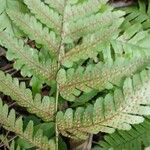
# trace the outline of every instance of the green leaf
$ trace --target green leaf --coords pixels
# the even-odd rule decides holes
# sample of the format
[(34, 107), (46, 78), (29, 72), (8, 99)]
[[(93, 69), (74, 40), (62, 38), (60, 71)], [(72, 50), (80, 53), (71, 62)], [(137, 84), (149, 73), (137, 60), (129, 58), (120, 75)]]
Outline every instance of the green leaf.
[(31, 11), (39, 20), (50, 28), (54, 29), (57, 33), (61, 34), (61, 24), (62, 18), (57, 12), (52, 9), (51, 9), (40, 0), (24, 0), (25, 3)]
[[(150, 70), (144, 70), (140, 73), (135, 75), (131, 78), (133, 79), (129, 78), (126, 79), (122, 88), (116, 88), (113, 94), (110, 93), (105, 96), (105, 98), (98, 98), (94, 104), (95, 105), (89, 105), (85, 108), (80, 107), (75, 110), (77, 111), (73, 111), (70, 107), (64, 112), (66, 113), (61, 112), (61, 111), (57, 113), (57, 122), (59, 131), (64, 135), (70, 137), (74, 138), (85, 139), (89, 133), (93, 133), (96, 134), (100, 131), (103, 132), (112, 133), (116, 130), (114, 129), (126, 130), (130, 130), (132, 124), (138, 124), (143, 122), (144, 121), (144, 117), (142, 116), (146, 116), (150, 115), (150, 109), (149, 105), (150, 95), (149, 91), (150, 89)], [(68, 119), (68, 113), (71, 118)]]
[(59, 43), (56, 39), (56, 36), (54, 32), (53, 31), (49, 32), (51, 31), (46, 27), (43, 28), (42, 24), (33, 16), (26, 14), (24, 14), (20, 12), (9, 9), (7, 12), (10, 17), (17, 26), (27, 34), (28, 34), (29, 38), (36, 41), (38, 44), (42, 44), (44, 48), (48, 50), (49, 53), (53, 56), (57, 56), (58, 44)]
[[(54, 135), (55, 130), (54, 129), (54, 123), (41, 123), (39, 124), (35, 126), (34, 125), (34, 130), (35, 134), (39, 129), (42, 129), (43, 130), (43, 134), (49, 138), (52, 138)], [(19, 147), (25, 148), (23, 149), (28, 149), (33, 147), (33, 145), (32, 145), (25, 140), (20, 138), (17, 139), (17, 144), (21, 146)], [(31, 123), (31, 121), (28, 125), (28, 127), (26, 128), (26, 132), (27, 132), (27, 128), (28, 128), (28, 130), (32, 130), (33, 132), (33, 124), (30, 128), (29, 124)], [(29, 134), (28, 135), (29, 137)]]
[(13, 78), (9, 75), (6, 75), (2, 72), (0, 70), (0, 91), (6, 94), (7, 95), (11, 96), (11, 98), (17, 102), (20, 106), (25, 107), (26, 107), (28, 111), (35, 114), (41, 118), (46, 121), (50, 121), (54, 119), (55, 107), (55, 101), (53, 97), (44, 96), (43, 99), (40, 94), (36, 94), (34, 98), (33, 98), (31, 90), (28, 87), (27, 89), (24, 82), (23, 84), (23, 82), (19, 84), (19, 82), (17, 78), (11, 79)]
[[(32, 121), (29, 122), (25, 130), (23, 130), (23, 121), (21, 116), (18, 118), (10, 121), (9, 118), (11, 117), (8, 117), (13, 115), (10, 113), (14, 113), (14, 112), (12, 109), (8, 114), (8, 105), (3, 105), (2, 100), (0, 100), (0, 119), (1, 117), (0, 123), (5, 129), (11, 131), (15, 133), (20, 137), (24, 139), (32, 145), (42, 150), (48, 150), (52, 148), (53, 149), (55, 149), (55, 143), (53, 139), (48, 140), (48, 138), (42, 134), (40, 135), (38, 134), (40, 130), (40, 133), (44, 133), (43, 132), (41, 129), (36, 132), (36, 135), (33, 135), (34, 125)], [(12, 147), (13, 150), (14, 145), (14, 143), (11, 147)], [(15, 122), (15, 124), (14, 126), (12, 122)], [(43, 147), (44, 144), (44, 149)], [(18, 149), (20, 148), (19, 146)]]
[(46, 63), (48, 64), (41, 64), (38, 59), (38, 51), (26, 45), (24, 45), (24, 41), (20, 39), (18, 39), (10, 35), (4, 31), (2, 32), (0, 32), (0, 44), (5, 47), (8, 48), (7, 54), (6, 54), (8, 59), (11, 60), (15, 59), (15, 62), (14, 67), (18, 70), (22, 69), (21, 70), (21, 72), (23, 76), (32, 76), (32, 73), (36, 76), (50, 83), (55, 77), (56, 73), (55, 71), (57, 70), (56, 62), (52, 62), (50, 61)]
[(115, 133), (108, 135), (105, 136), (103, 141), (99, 141), (97, 146), (95, 146), (92, 150), (98, 149), (96, 150), (104, 150), (109, 149), (118, 150), (122, 149), (129, 150), (142, 150), (144, 148), (149, 146), (150, 144), (149, 140), (150, 136), (150, 132), (149, 126), (150, 128), (150, 122), (149, 118), (145, 118), (145, 121), (142, 123), (138, 125), (134, 125), (132, 129), (128, 131), (123, 131), (117, 130)]
[[(127, 77), (149, 64), (149, 56), (146, 56), (148, 52), (147, 52), (143, 58), (137, 55), (136, 57), (131, 60), (127, 59), (119, 59), (115, 61), (115, 62), (111, 64), (105, 63), (106, 64), (99, 63), (93, 66), (90, 65), (85, 69), (82, 67), (77, 68), (76, 70), (71, 68), (66, 71), (66, 81), (65, 83), (61, 82), (59, 84), (60, 89), (60, 93), (62, 96), (64, 98), (69, 101), (74, 101), (77, 99), (75, 93), (78, 91), (80, 94), (83, 90), (83, 92), (88, 93), (94, 90), (102, 91), (103, 90), (107, 88), (113, 87), (113, 85), (119, 85), (123, 78)], [(59, 75), (58, 73), (58, 78), (60, 78)], [(143, 54), (144, 56), (144, 51)]]

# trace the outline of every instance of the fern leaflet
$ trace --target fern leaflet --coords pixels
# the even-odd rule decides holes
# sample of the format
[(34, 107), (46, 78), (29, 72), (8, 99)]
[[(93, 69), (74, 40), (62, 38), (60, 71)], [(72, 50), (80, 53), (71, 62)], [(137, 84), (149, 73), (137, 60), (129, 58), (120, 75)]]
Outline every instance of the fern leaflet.
[(3, 105), (1, 99), (0, 101), (0, 122), (3, 126), (6, 129), (15, 133), (22, 138), (25, 139), (34, 146), (35, 146), (41, 150), (54, 150), (55, 148), (55, 144), (53, 139), (51, 140), (47, 140), (49, 139), (45, 136), (43, 134), (42, 130), (38, 130), (34, 136), (33, 137), (34, 126), (32, 121), (29, 122), (25, 130), (23, 132), (23, 122), (22, 117), (20, 117), (16, 119), (16, 115), (14, 109), (11, 109), (9, 113), (8, 107), (5, 103), (5, 105)]
[(55, 111), (55, 102), (54, 98), (46, 96), (42, 98), (40, 94), (37, 94), (33, 100), (33, 98), (31, 90), (26, 88), (26, 84), (22, 82), (19, 86), (19, 80), (18, 82), (17, 78), (12, 79), (10, 75), (6, 75), (6, 77), (3, 72), (0, 72), (0, 91), (7, 95), (11, 96), (11, 98), (17, 102), (20, 106), (25, 107), (26, 107), (28, 111), (35, 114), (40, 117), (44, 120), (46, 121), (50, 121), (53, 120)]
[(65, 113), (61, 112), (61, 111), (57, 113), (57, 117), (58, 127), (59, 130), (63, 135), (75, 138), (78, 137), (85, 139), (88, 134), (89, 133), (93, 133), (95, 134), (99, 132), (99, 131), (111, 133), (115, 131), (115, 129), (127, 130), (131, 129), (131, 124), (138, 124), (144, 121), (143, 115), (150, 115), (149, 99), (150, 95), (149, 91), (150, 89), (150, 71), (148, 70), (144, 70), (139, 74), (134, 75), (131, 80), (131, 78), (127, 78), (124, 83), (124, 85), (122, 89), (116, 89), (113, 94), (109, 93), (105, 98), (99, 97), (94, 104), (94, 106), (90, 105), (85, 108), (81, 107), (78, 107), (75, 112), (70, 108), (65, 111)]
[(145, 118), (145, 121), (143, 123), (136, 125), (134, 125), (132, 129), (128, 131), (119, 131), (119, 130), (112, 134), (105, 136), (105, 140), (98, 143), (99, 144), (92, 149), (93, 150), (103, 150), (110, 149), (110, 148), (114, 150), (126, 149), (129, 150), (142, 150), (142, 146), (140, 145), (144, 145), (146, 147), (150, 145), (149, 139), (150, 137), (150, 120), (149, 118)]
[(55, 78), (57, 70), (57, 65), (53, 61), (52, 64), (48, 64), (52, 62), (46, 62), (48, 63), (43, 65), (43, 64), (39, 62), (38, 58), (38, 54), (36, 50), (28, 46), (24, 46), (24, 41), (20, 39), (19, 40), (14, 37), (9, 35), (9, 34), (4, 31), (2, 32), (0, 32), (0, 42), (4, 47), (8, 48), (7, 57), (10, 61), (11, 60), (15, 59), (15, 65), (14, 65), (17, 70), (21, 69), (21, 73), (25, 76), (31, 76), (32, 74), (32, 73), (37, 77), (41, 78), (42, 79), (47, 83), (50, 84), (51, 81)]

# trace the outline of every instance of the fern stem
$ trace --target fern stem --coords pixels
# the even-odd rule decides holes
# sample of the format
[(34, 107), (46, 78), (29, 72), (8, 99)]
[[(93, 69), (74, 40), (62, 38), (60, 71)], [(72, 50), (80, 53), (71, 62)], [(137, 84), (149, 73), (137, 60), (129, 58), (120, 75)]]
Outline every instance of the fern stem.
[[(55, 134), (56, 140), (56, 150), (58, 150), (58, 144), (59, 140), (58, 142), (59, 134), (57, 124), (57, 119), (55, 122), (55, 132), (56, 136)], [(58, 105), (59, 91), (59, 86), (57, 84), (57, 89), (56, 96), (55, 109), (57, 113), (58, 110)]]
[[(63, 54), (64, 56), (64, 47), (65, 49), (63, 41), (64, 39), (64, 24), (65, 12), (65, 8), (68, 0), (65, 0), (64, 3), (64, 5), (62, 17), (61, 32), (61, 41), (58, 51), (58, 55), (59, 53), (58, 58), (58, 67), (57, 67), (58, 69), (58, 71), (61, 65), (60, 61), (62, 56)], [(59, 146), (58, 148), (58, 141), (59, 143), (58, 137), (59, 139), (59, 134), (57, 124), (57, 119), (56, 117), (55, 124), (55, 128), (56, 140), (55, 138), (56, 142), (56, 150), (58, 150)], [(56, 103), (55, 107), (56, 113), (58, 110), (58, 104), (59, 92), (60, 94), (59, 89), (59, 85), (57, 82), (56, 100), (55, 105)]]

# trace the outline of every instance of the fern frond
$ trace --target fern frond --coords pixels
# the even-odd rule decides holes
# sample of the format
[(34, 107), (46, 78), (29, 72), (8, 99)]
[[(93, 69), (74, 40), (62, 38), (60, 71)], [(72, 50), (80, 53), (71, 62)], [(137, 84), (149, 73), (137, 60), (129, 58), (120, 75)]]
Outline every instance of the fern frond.
[(123, 149), (128, 150), (141, 150), (146, 147), (150, 145), (149, 138), (150, 140), (150, 120), (149, 118), (145, 118), (144, 122), (140, 124), (136, 125), (134, 125), (132, 129), (128, 131), (121, 131), (117, 130), (115, 133), (108, 135), (104, 137), (104, 141), (101, 141), (97, 144), (100, 146), (94, 146), (96, 147), (92, 149), (95, 150), (106, 150), (108, 149), (119, 150)]
[(7, 8), (11, 8), (11, 9), (15, 8), (15, 9), (20, 11), (23, 12), (26, 10), (23, 3), (20, 1), (16, 0), (10, 1), (4, 0), (0, 2), (1, 3), (0, 12), (0, 23), (1, 21), (0, 26), (0, 31), (4, 30), (5, 28), (6, 30), (9, 34), (15, 35), (14, 34), (16, 35), (17, 33), (17, 36), (21, 34), (19, 29), (15, 26), (13, 24), (11, 20), (7, 14), (6, 11)]
[(98, 13), (90, 16), (83, 19), (79, 19), (78, 21), (74, 22), (70, 22), (68, 23), (64, 34), (65, 38), (65, 41), (71, 40), (75, 40), (88, 34), (92, 34), (97, 31), (104, 30), (113, 24), (113, 22), (117, 20), (122, 17), (125, 13), (122, 11), (116, 11), (112, 12), (109, 10), (102, 13)]
[[(77, 46), (69, 51), (62, 57), (61, 62), (64, 66), (69, 67), (71, 67), (72, 66), (74, 62), (78, 62), (81, 60), (85, 60), (89, 58), (95, 58), (98, 54), (102, 54), (104, 57), (112, 57), (111, 54), (112, 48), (113, 48), (115, 59), (119, 56), (123, 57), (127, 55), (132, 58), (133, 55), (137, 55), (135, 54), (140, 52), (138, 51), (147, 51), (147, 54), (149, 48), (148, 41), (150, 38), (148, 31), (142, 31), (142, 27), (141, 24), (137, 23), (137, 24), (132, 25), (125, 30), (125, 31), (120, 34), (118, 34), (116, 29), (112, 27), (104, 29), (102, 27), (102, 32), (98, 32), (96, 33), (98, 38), (97, 38), (93, 36), (92, 39), (89, 34), (89, 38), (86, 38), (83, 40), (87, 42)], [(105, 60), (101, 60), (104, 61), (105, 63)], [(106, 46), (103, 45), (105, 44)]]
[(58, 128), (60, 132), (66, 136), (73, 137), (81, 138), (85, 138), (86, 137), (88, 133), (98, 133), (99, 131), (111, 133), (115, 131), (115, 129), (127, 130), (131, 129), (131, 124), (138, 124), (144, 121), (143, 115), (150, 115), (150, 109), (149, 105), (150, 101), (150, 70), (143, 70), (140, 74), (136, 74), (131, 78), (127, 78), (124, 83), (124, 85), (122, 89), (116, 89), (113, 94), (109, 93), (105, 98), (98, 98), (94, 104), (94, 106), (90, 105), (85, 108), (80, 107), (74, 112), (71, 108), (67, 109), (65, 113), (61, 112), (58, 112), (57, 117)]
[(42, 130), (39, 129), (36, 133), (37, 134), (33, 135), (34, 130), (34, 126), (32, 121), (29, 122), (25, 130), (23, 132), (23, 122), (22, 117), (16, 118), (15, 110), (13, 109), (9, 110), (11, 111), (9, 113), (8, 106), (5, 104), (4, 106), (1, 100), (0, 101), (0, 122), (5, 129), (11, 131), (15, 133), (19, 136), (27, 141), (34, 146), (40, 149), (41, 150), (54, 150), (55, 148), (55, 144), (53, 139), (49, 140), (48, 139), (45, 135), (44, 137)]
[(45, 121), (50, 121), (54, 119), (55, 109), (55, 102), (54, 98), (46, 96), (42, 98), (40, 94), (37, 94), (33, 100), (33, 98), (31, 90), (26, 88), (25, 83), (22, 82), (20, 85), (19, 82), (17, 78), (12, 79), (12, 78), (9, 74), (5, 75), (1, 70), (0, 72), (0, 91), (7, 95), (8, 95), (20, 105), (20, 106), (25, 107), (26, 107), (29, 112), (35, 114), (39, 117), (43, 119)]
[[(148, 31), (143, 31), (142, 29), (142, 25), (138, 23), (133, 25), (132, 25), (125, 30), (121, 36), (119, 36), (111, 41), (111, 45), (114, 51), (114, 55), (117, 57), (118, 55), (119, 57), (123, 55), (124, 52), (124, 55), (128, 55), (128, 57), (132, 57), (131, 58), (137, 55), (140, 51), (144, 51), (144, 52), (148, 53), (149, 49), (149, 47), (148, 40), (150, 39), (150, 35), (149, 35)], [(141, 54), (142, 56), (142, 53)]]
[(50, 84), (51, 81), (55, 78), (57, 70), (57, 66), (56, 62), (47, 62), (47, 64), (43, 64), (39, 62), (38, 57), (38, 52), (34, 49), (30, 48), (29, 46), (25, 46), (23, 40), (19, 39), (19, 40), (12, 36), (11, 36), (4, 31), (2, 32), (0, 32), (0, 44), (7, 48), (8, 49), (7, 56), (8, 59), (11, 60), (15, 59), (15, 63), (14, 67), (18, 70), (22, 69), (21, 70), (22, 75), (26, 76), (30, 76), (33, 74), (41, 79), (43, 79), (46, 83)]
[(91, 15), (92, 14), (97, 13), (101, 7), (102, 7), (109, 1), (107, 0), (86, 0), (88, 1), (84, 1), (83, 3), (78, 3), (72, 6), (73, 5), (68, 5), (67, 10), (67, 15), (65, 16), (65, 20), (73, 21), (77, 21), (77, 20)]
[(19, 144), (18, 145), (16, 141), (15, 143), (15, 139), (17, 136), (12, 137), (12, 139), (7, 139), (9, 138), (5, 136), (7, 135), (2, 135), (4, 134), (0, 135), (1, 148), (2, 150), (2, 142), (4, 146), (5, 146), (10, 150), (26, 150), (23, 148), (21, 148)]
[(39, 20), (50, 28), (51, 28), (58, 32), (60, 35), (61, 31), (62, 17), (55, 11), (52, 9), (51, 9), (40, 0), (24, 0), (25, 3), (31, 11)]
[(129, 7), (128, 9), (128, 7), (123, 10), (125, 10), (127, 15), (126, 17), (126, 21), (125, 21), (127, 25), (133, 24), (136, 23), (141, 23), (144, 29), (149, 29), (150, 25), (150, 1), (148, 0), (147, 2), (140, 0), (138, 0), (138, 6)]
[[(52, 129), (55, 133), (55, 143), (53, 139), (49, 140), (47, 134), (46, 138), (42, 132), (50, 133), (52, 131), (38, 130), (36, 133), (36, 128), (31, 120), (26, 127), (21, 116), (16, 120), (15, 110), (8, 111), (8, 105), (4, 105), (0, 99), (0, 123), (6, 129), (15, 133), (34, 147), (40, 150), (58, 150), (59, 140), (59, 134), (72, 138), (84, 139), (90, 134), (96, 134), (100, 132), (112, 133), (116, 130), (128, 130), (135, 124), (142, 123), (147, 115), (150, 115), (150, 55), (149, 51), (150, 47), (148, 43), (150, 40), (149, 30), (144, 31), (149, 27), (149, 16), (150, 8), (146, 9), (144, 4), (140, 2), (140, 13), (134, 14), (129, 11), (125, 16), (123, 11), (114, 10), (107, 5), (108, 0), (16, 0), (25, 6), (27, 11), (16, 10), (11, 7), (7, 9), (7, 14), (19, 30), (24, 32), (25, 38), (34, 41), (35, 49), (25, 43), (25, 40), (19, 36), (8, 34), (9, 28), (0, 27), (0, 45), (8, 49), (6, 57), (10, 60), (14, 60), (14, 68), (20, 71), (23, 76), (33, 77), (30, 81), (31, 89), (25, 87), (25, 83), (19, 83), (19, 80), (3, 73), (0, 70), (0, 92), (11, 97), (11, 99), (16, 101), (19, 105), (27, 109), (28, 112), (32, 113), (41, 119), (46, 122), (53, 121), (53, 127)], [(116, 145), (115, 140), (128, 139), (126, 131), (117, 132), (124, 133), (125, 137), (114, 134), (113, 139), (109, 138), (104, 141)], [(45, 82), (46, 88), (50, 88), (50, 94), (48, 89), (46, 94), (56, 97), (44, 96), (45, 94), (37, 94), (42, 87)], [(137, 128), (137, 133), (144, 130), (139, 124)], [(135, 126), (130, 133), (135, 132), (136, 136)], [(12, 142), (12, 149), (16, 146)], [(123, 20), (128, 17), (128, 22)], [(46, 125), (41, 128), (47, 128)]]
[(65, 1), (66, 0), (44, 0), (44, 2), (50, 6), (50, 7), (55, 9), (57, 11), (62, 15), (63, 15), (64, 9), (65, 5), (64, 7)]
[(13, 140), (10, 145), (9, 150), (26, 150), (21, 148), (20, 147), (18, 144), (16, 148), (15, 141)]
[(45, 49), (47, 49), (50, 54), (54, 56), (57, 56), (58, 54), (57, 52), (59, 44), (58, 44), (59, 42), (57, 38), (56, 40), (56, 36), (54, 32), (52, 31), (48, 31), (50, 30), (46, 27), (43, 28), (42, 24), (39, 22), (37, 20), (34, 16), (29, 16), (31, 15), (21, 13), (17, 11), (8, 10), (7, 12), (10, 17), (17, 26), (27, 34), (28, 34), (29, 38), (36, 41), (39, 44), (43, 45)]
[(15, 33), (13, 31), (12, 25), (11, 27), (11, 22), (9, 18), (6, 13), (7, 12), (2, 12), (0, 15), (1, 24), (0, 25), (0, 31), (4, 30), (7, 26), (7, 32), (9, 32), (11, 34)]
[[(114, 35), (115, 37), (117, 33), (118, 35), (118, 26), (112, 26), (107, 29), (107, 28), (101, 31), (95, 33), (95, 34), (87, 36), (84, 40), (84, 43), (73, 48), (69, 51), (62, 57), (60, 61), (62, 65), (66, 66), (67, 67), (72, 67), (73, 63), (81, 60), (85, 60), (89, 58), (94, 58), (99, 54), (97, 53), (102, 51), (103, 44), (109, 42)], [(119, 24), (122, 23), (122, 19), (120, 23), (119, 21)]]
[(87, 93), (95, 89), (100, 91), (106, 89), (113, 87), (113, 85), (118, 85), (118, 84), (123, 78), (128, 76), (134, 73), (139, 69), (143, 68), (146, 64), (149, 64), (150, 60), (150, 58), (145, 56), (146, 57), (140, 57), (136, 59), (129, 60), (121, 59), (116, 60), (113, 64), (107, 64), (109, 63), (104, 64), (100, 63), (94, 66), (90, 65), (85, 69), (82, 67), (80, 67), (76, 70), (72, 68), (66, 71), (63, 69), (60, 70), (57, 76), (57, 82), (59, 83), (60, 93), (62, 97), (69, 101), (74, 101), (76, 98), (76, 96), (80, 95), (81, 91), (83, 91)]

